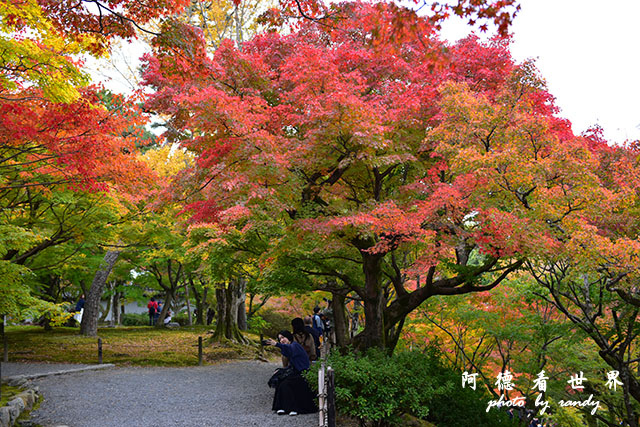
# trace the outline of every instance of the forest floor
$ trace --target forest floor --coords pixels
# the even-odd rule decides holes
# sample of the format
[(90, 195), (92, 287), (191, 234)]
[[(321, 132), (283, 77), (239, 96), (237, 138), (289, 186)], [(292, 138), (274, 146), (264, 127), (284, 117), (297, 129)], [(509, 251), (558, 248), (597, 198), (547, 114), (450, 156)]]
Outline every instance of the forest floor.
[(257, 335), (245, 334), (252, 344), (244, 345), (233, 343), (210, 343), (212, 328), (205, 326), (187, 326), (174, 329), (139, 326), (135, 327), (99, 328), (97, 337), (85, 337), (79, 334), (79, 328), (61, 327), (48, 331), (39, 326), (8, 326), (6, 330), (9, 362), (36, 362), (93, 364), (98, 363), (98, 336), (102, 343), (102, 363), (111, 363), (121, 366), (198, 366), (198, 338), (202, 336), (203, 346), (203, 365), (233, 360), (253, 360), (265, 357), (270, 360), (275, 360), (276, 352), (273, 347), (268, 347), (262, 352)]

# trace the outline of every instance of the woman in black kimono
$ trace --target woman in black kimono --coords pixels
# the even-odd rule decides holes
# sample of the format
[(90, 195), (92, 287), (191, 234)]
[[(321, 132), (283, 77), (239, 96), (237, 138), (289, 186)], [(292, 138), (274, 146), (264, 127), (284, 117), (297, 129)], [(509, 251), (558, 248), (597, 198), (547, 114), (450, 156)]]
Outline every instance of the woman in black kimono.
[(315, 396), (301, 373), (309, 368), (310, 364), (307, 354), (302, 346), (294, 341), (293, 335), (289, 331), (283, 330), (278, 335), (278, 342), (272, 339), (267, 340), (266, 344), (277, 346), (280, 350), (282, 355), (288, 360), (288, 364), (293, 368), (294, 372), (278, 384), (274, 397), (272, 409), (276, 411), (278, 415), (283, 415), (288, 414), (292, 416), (300, 414), (317, 412), (317, 406), (315, 402)]

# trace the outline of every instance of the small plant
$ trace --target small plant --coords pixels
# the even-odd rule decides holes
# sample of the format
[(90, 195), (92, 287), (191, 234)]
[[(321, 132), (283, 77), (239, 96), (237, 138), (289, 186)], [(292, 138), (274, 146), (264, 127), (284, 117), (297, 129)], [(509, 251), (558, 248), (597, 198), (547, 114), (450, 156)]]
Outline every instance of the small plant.
[(267, 321), (259, 315), (255, 314), (249, 318), (248, 323), (248, 327), (249, 331), (257, 334), (264, 333), (264, 331), (269, 325)]

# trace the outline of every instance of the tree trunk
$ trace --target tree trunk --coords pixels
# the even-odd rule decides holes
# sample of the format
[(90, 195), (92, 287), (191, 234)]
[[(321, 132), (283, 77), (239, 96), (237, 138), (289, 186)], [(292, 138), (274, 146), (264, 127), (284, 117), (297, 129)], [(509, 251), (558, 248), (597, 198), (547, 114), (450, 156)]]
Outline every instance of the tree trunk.
[(360, 319), (360, 308), (362, 308), (362, 302), (359, 300), (354, 300), (353, 311), (350, 315), (350, 330), (349, 328), (350, 336), (351, 341), (356, 334), (359, 328), (360, 324), (359, 317)]
[(363, 268), (365, 279), (365, 286), (363, 298), (364, 302), (365, 325), (364, 330), (354, 338), (353, 342), (356, 349), (361, 350), (365, 350), (372, 347), (385, 348), (386, 344), (384, 322), (384, 309), (386, 305), (383, 289), (381, 285), (381, 267), (382, 255), (376, 254), (370, 254), (361, 250), (361, 254), (363, 261)]
[[(206, 314), (209, 307), (208, 302), (207, 304), (208, 288), (203, 284), (202, 294), (200, 293), (195, 285), (192, 275), (188, 273), (187, 280), (191, 289), (193, 296), (195, 300), (196, 308), (196, 324), (201, 325), (205, 325)], [(202, 281), (199, 282), (202, 284)]]
[(185, 291), (185, 298), (187, 310), (187, 314), (188, 320), (187, 322), (188, 326), (192, 326), (192, 319), (191, 308), (189, 298), (189, 290), (188, 285), (185, 281), (184, 287)]
[(238, 328), (243, 331), (245, 331), (248, 329), (247, 320), (247, 315), (245, 302), (246, 300), (246, 280), (242, 279), (238, 279), (238, 284), (237, 294), (238, 300), (238, 312), (237, 316), (238, 322)]
[(107, 251), (103, 260), (95, 275), (90, 289), (85, 300), (85, 304), (82, 319), (80, 331), (82, 335), (89, 336), (97, 336), (98, 318), (100, 314), (100, 300), (104, 290), (106, 283), (108, 277), (119, 256), (120, 251)]
[(161, 311), (155, 325), (156, 328), (164, 327), (164, 320), (166, 317), (168, 311), (170, 310), (174, 300), (175, 299), (174, 294), (174, 288), (172, 287), (167, 288), (165, 293), (164, 300)]
[(177, 270), (174, 270), (174, 260), (168, 259), (167, 262), (167, 277), (168, 285), (164, 284), (163, 276), (158, 267), (154, 264), (154, 274), (159, 285), (165, 292), (165, 300), (158, 318), (155, 325), (156, 328), (164, 327), (164, 320), (169, 310), (172, 309), (172, 305), (176, 300), (176, 296), (178, 289), (178, 283), (182, 275), (183, 267), (180, 262), (175, 262), (178, 266)]
[(247, 344), (247, 340), (243, 337), (238, 325), (238, 309), (240, 302), (240, 298), (241, 292), (239, 292), (240, 285), (237, 280), (232, 280), (226, 288), (221, 287), (216, 289), (217, 307), (217, 317), (216, 329), (212, 337), (212, 341), (222, 342), (228, 340)]
[(336, 345), (340, 348), (346, 348), (350, 341), (348, 334), (348, 322), (345, 311), (345, 295), (338, 293), (332, 293), (332, 300), (331, 305), (333, 316), (333, 327), (336, 339)]
[(107, 299), (107, 304), (104, 310), (103, 311), (99, 302), (99, 309), (100, 313), (99, 316), (98, 323), (104, 323), (111, 310), (111, 306), (112, 298)]
[(205, 325), (206, 318), (206, 314), (209, 306), (206, 302), (207, 295), (209, 290), (205, 288), (203, 291), (201, 298), (196, 298), (196, 324), (201, 325)]
[(111, 325), (113, 326), (120, 325), (121, 321), (120, 312), (120, 303), (121, 293), (114, 289), (112, 296), (112, 314)]

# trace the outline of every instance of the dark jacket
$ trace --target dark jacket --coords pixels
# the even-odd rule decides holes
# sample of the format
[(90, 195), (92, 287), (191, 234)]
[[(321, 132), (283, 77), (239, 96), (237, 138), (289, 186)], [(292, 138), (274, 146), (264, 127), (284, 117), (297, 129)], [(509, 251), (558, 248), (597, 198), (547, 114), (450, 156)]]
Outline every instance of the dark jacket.
[(291, 343), (293, 344), (288, 344), (276, 343), (276, 347), (280, 348), (282, 356), (286, 357), (295, 370), (299, 372), (306, 370), (310, 367), (310, 362), (306, 352), (302, 346), (296, 342)]

